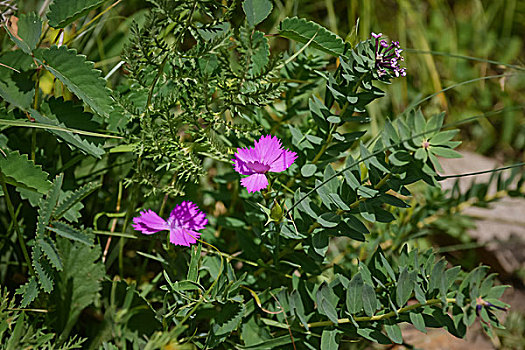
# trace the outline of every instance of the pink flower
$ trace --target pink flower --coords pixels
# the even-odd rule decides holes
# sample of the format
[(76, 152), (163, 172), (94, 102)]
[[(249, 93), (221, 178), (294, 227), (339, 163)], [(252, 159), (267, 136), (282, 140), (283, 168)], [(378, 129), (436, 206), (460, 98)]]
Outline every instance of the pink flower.
[(140, 231), (144, 234), (148, 235), (165, 230), (170, 231), (170, 242), (175, 245), (190, 246), (190, 244), (194, 244), (201, 234), (198, 230), (204, 229), (208, 221), (205, 217), (205, 213), (200, 211), (196, 204), (189, 201), (184, 201), (180, 204), (175, 206), (170, 215), (167, 221), (161, 218), (158, 214), (151, 210), (141, 211), (140, 216), (133, 219), (133, 226), (135, 230)]
[(260, 137), (259, 141), (255, 141), (255, 147), (239, 148), (235, 154), (235, 159), (231, 159), (234, 163), (234, 169), (240, 174), (249, 176), (245, 178), (241, 179), (241, 184), (247, 188), (248, 192), (257, 192), (264, 188), (268, 185), (268, 180), (265, 174), (268, 172), (282, 172), (292, 165), (297, 157), (296, 153), (282, 148), (281, 141), (276, 137), (269, 135)]

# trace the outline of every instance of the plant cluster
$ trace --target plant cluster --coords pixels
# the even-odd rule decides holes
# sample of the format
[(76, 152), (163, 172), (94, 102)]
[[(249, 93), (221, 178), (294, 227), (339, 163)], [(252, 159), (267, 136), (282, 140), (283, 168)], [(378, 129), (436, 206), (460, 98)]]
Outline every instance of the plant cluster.
[[(93, 21), (78, 29), (73, 25), (103, 4), (102, 0), (54, 0), (45, 18), (35, 13), (7, 17), (4, 27), (10, 49), (0, 54), (0, 145), (1, 223), (6, 230), (1, 239), (1, 278), (15, 294), (2, 291), (0, 342), (8, 348), (29, 347), (72, 349), (161, 348), (166, 347), (260, 349), (338, 349), (368, 342), (404, 344), (400, 324), (408, 322), (424, 333), (427, 327), (442, 328), (460, 338), (477, 319), (488, 334), (501, 327), (496, 312), (509, 306), (499, 300), (507, 286), (499, 285), (487, 265), (468, 270), (451, 264), (430, 249), (419, 249), (417, 239), (466, 200), (482, 205), (501, 197), (487, 197), (489, 184), (476, 184), (466, 192), (442, 192), (439, 157), (455, 158), (458, 131), (445, 123), (445, 113), (427, 116), (415, 105), (388, 121), (377, 135), (368, 135), (369, 105), (385, 96), (384, 85), (408, 75), (399, 41), (387, 42), (382, 34), (372, 33), (368, 41), (345, 40), (315, 22), (293, 16), (280, 21), (278, 33), (264, 33), (261, 28), (274, 9), (271, 0), (220, 1), (216, 0), (150, 0), (150, 8), (140, 24), (134, 22), (125, 55), (124, 76), (115, 88), (107, 88), (107, 78), (85, 57), (67, 45), (87, 30)], [(515, 170), (511, 179), (497, 178), (499, 193), (522, 196), (524, 175)], [(292, 42), (290, 51), (271, 53), (277, 39)]]

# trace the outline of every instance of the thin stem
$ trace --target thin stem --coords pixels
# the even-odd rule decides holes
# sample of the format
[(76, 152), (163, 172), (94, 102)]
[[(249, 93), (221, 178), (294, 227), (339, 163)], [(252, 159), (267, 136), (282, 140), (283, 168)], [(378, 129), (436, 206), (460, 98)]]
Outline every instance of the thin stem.
[(22, 234), (18, 225), (17, 215), (16, 214), (11, 200), (8, 191), (4, 175), (0, 170), (0, 181), (4, 195), (7, 207), (13, 223), (21, 248), (23, 254), (31, 274), (34, 275), (35, 273), (32, 266), (31, 262), (25, 242)]
[(496, 172), (510, 169), (525, 166), (525, 162), (520, 162), (522, 163), (518, 163), (507, 166), (489, 170), (480, 171), (468, 173), (458, 174), (452, 175), (438, 176), (437, 180), (440, 181), (451, 178), (457, 178), (469, 176), (479, 175), (483, 174)]
[[(421, 307), (439, 304), (443, 303), (443, 299), (432, 299), (424, 303), (418, 303), (401, 308), (396, 311), (392, 311), (381, 315), (368, 316), (354, 317), (352, 322), (352, 320), (348, 318), (338, 319), (337, 324), (351, 323), (354, 321), (357, 322), (363, 322), (378, 321), (388, 319), (396, 316), (401, 313), (413, 310)], [(331, 321), (320, 321), (307, 324), (309, 328), (318, 327), (324, 327), (336, 325)], [(446, 301), (448, 303), (456, 303), (456, 298), (447, 298)]]
[[(120, 181), (119, 184), (117, 198), (116, 210), (114, 212), (119, 213), (121, 205), (122, 191), (122, 181)], [(107, 240), (105, 248), (103, 253), (102, 262), (105, 263), (105, 262), (110, 245), (111, 244), (112, 236), (109, 236), (108, 240)], [(112, 220), (112, 224), (110, 230), (111, 234), (115, 232), (117, 222), (117, 218), (116, 217)]]

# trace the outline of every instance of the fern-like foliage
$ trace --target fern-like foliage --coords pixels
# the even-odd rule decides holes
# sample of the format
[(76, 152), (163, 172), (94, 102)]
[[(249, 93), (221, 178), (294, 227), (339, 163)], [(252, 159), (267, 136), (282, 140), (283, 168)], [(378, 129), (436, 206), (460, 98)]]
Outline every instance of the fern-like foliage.
[[(135, 175), (128, 181), (140, 183), (152, 189), (151, 193), (161, 192), (175, 194), (183, 193), (185, 184), (197, 181), (203, 174), (203, 155), (213, 154), (216, 159), (227, 161), (231, 156), (222, 136), (243, 138), (258, 130), (258, 117), (255, 108), (267, 104), (277, 97), (281, 91), (277, 76), (279, 60), (270, 58), (268, 40), (263, 34), (248, 27), (232, 28), (229, 22), (234, 6), (226, 7), (219, 1), (151, 1), (154, 6), (142, 27), (134, 26), (132, 30), (132, 41), (126, 51), (126, 59), (132, 81), (132, 90), (123, 96), (123, 104), (129, 110), (134, 111), (134, 127), (129, 140), (138, 145), (135, 150), (138, 157)], [(213, 21), (200, 22), (202, 15), (208, 15)], [(166, 29), (168, 25), (176, 30), (167, 35)], [(232, 49), (238, 57), (232, 62)]]
[[(88, 184), (67, 195), (62, 191), (63, 175), (57, 176), (47, 194), (40, 199), (38, 206), (38, 213), (36, 235), (31, 253), (31, 261), (35, 274), (29, 281), (18, 289), (16, 293), (22, 295), (21, 307), (25, 307), (35, 300), (41, 290), (50, 294), (54, 289), (56, 278), (62, 276), (57, 272), (63, 272), (72, 262), (67, 260), (63, 250), (59, 247), (52, 233), (65, 239), (70, 240), (89, 247), (93, 246), (93, 234), (88, 230), (76, 228), (60, 220), (68, 214), (75, 216), (71, 212), (79, 202), (99, 187), (95, 184)], [(60, 200), (61, 196), (65, 197)]]

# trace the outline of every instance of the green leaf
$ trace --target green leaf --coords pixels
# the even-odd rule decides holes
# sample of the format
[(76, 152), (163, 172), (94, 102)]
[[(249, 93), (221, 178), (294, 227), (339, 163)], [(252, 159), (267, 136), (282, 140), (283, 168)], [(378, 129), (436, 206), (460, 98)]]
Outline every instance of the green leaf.
[(316, 294), (316, 298), (318, 307), (320, 313), (327, 316), (333, 323), (338, 324), (338, 315), (336, 307), (339, 299), (332, 289), (327, 283), (323, 283), (318, 290)]
[(292, 339), (289, 334), (277, 337), (276, 337), (259, 343), (248, 346), (246, 346), (236, 345), (236, 348), (243, 350), (258, 350), (277, 349), (284, 345), (288, 344), (292, 342)]
[(195, 282), (198, 280), (198, 267), (200, 260), (201, 256), (202, 244), (200, 243), (195, 247), (191, 247), (191, 253), (190, 251), (191, 257), (190, 264), (188, 268), (187, 276), (187, 280)]
[(86, 60), (85, 56), (77, 54), (76, 50), (72, 49), (68, 49), (64, 46), (59, 47), (53, 46), (42, 51), (35, 59), (40, 63), (58, 79), (72, 92), (85, 102), (90, 108), (105, 119), (109, 119), (112, 108), (113, 101), (110, 95), (110, 91), (106, 86), (106, 82), (101, 76), (101, 72), (93, 68), (95, 63)]
[(357, 273), (352, 279), (349, 284), (347, 291), (347, 295), (346, 304), (348, 310), (350, 314), (355, 314), (361, 311), (363, 307), (363, 299), (362, 294), (364, 283), (360, 273)]
[(323, 330), (321, 338), (321, 350), (338, 350), (339, 348), (339, 340), (336, 336), (342, 331), (336, 329), (334, 330)]
[(55, 321), (53, 325), (56, 330), (60, 332), (64, 330), (63, 336), (67, 337), (68, 332), (67, 327), (76, 323), (84, 308), (90, 305), (95, 299), (101, 287), (101, 281), (105, 274), (105, 269), (104, 265), (100, 260), (101, 254), (101, 250), (100, 246), (89, 247), (82, 244), (58, 237), (56, 243), (62, 257), (64, 269), (57, 274), (56, 287), (54, 291), (50, 296), (50, 305), (60, 305), (52, 314)]
[(318, 221), (323, 227), (332, 228), (337, 226), (341, 220), (341, 216), (336, 214), (337, 213), (330, 212), (326, 212), (317, 218)]
[(59, 199), (60, 194), (63, 181), (63, 176), (62, 174), (56, 177), (51, 188), (48, 192), (45, 197), (40, 200), (39, 205), (37, 227), (37, 236), (40, 237), (44, 234), (46, 226), (48, 225)]
[(250, 26), (253, 27), (263, 21), (271, 12), (273, 8), (271, 1), (267, 0), (245, 0), (243, 3), (243, 9), (246, 15), (246, 18)]
[(85, 244), (90, 246), (93, 245), (93, 241), (92, 237), (81, 231), (80, 231), (73, 227), (65, 223), (58, 221), (54, 221), (51, 226), (46, 228), (65, 238)]
[(410, 274), (405, 266), (401, 272), (398, 279), (396, 290), (396, 302), (399, 307), (403, 307), (409, 299), (414, 289), (414, 285), (415, 281), (411, 272)]
[(232, 302), (227, 302), (221, 309), (220, 313), (213, 319), (213, 323), (211, 327), (214, 336), (226, 335), (237, 329), (241, 321), (244, 314), (245, 308), (244, 304), (240, 303)]
[(301, 297), (300, 293), (296, 290), (295, 290), (289, 295), (290, 308), (292, 311), (299, 319), (305, 328), (306, 329), (308, 330), (308, 324), (303, 303)]
[(54, 0), (52, 4), (49, 6), (49, 10), (47, 17), (49, 21), (49, 25), (54, 28), (63, 28), (77, 19), (85, 15), (85, 14), (101, 5), (106, 0)]
[(20, 49), (27, 54), (31, 55), (33, 50), (36, 48), (42, 33), (42, 21), (36, 13), (33, 12), (28, 14), (20, 14), (17, 25), (17, 32), (14, 32), (15, 28), (6, 25), (6, 30), (11, 38)]
[(39, 292), (39, 287), (36, 279), (33, 275), (29, 280), (28, 282), (21, 286), (17, 289), (16, 294), (22, 295), (22, 300), (20, 305), (21, 309), (26, 307), (38, 296)]
[(309, 177), (315, 174), (317, 168), (315, 164), (305, 164), (301, 169), (301, 175), (304, 177)]
[(410, 320), (411, 322), (415, 327), (415, 328), (424, 333), (428, 332), (426, 330), (426, 329), (423, 315), (421, 313), (417, 312), (411, 312), (409, 315)]
[(458, 134), (459, 130), (446, 130), (448, 131), (443, 131), (438, 133), (432, 137), (431, 137), (429, 141), (431, 145), (440, 145), (449, 141), (455, 137)]
[(252, 41), (251, 39), (252, 48), (251, 46), (252, 53), (250, 69), (251, 76), (255, 77), (262, 73), (264, 69), (267, 65), (269, 61), (270, 54), (268, 40), (261, 31), (255, 31), (252, 35)]
[(74, 206), (96, 190), (100, 187), (100, 184), (94, 183), (96, 182), (91, 182), (78, 189), (66, 196), (66, 198), (60, 201), (55, 211), (54, 218), (58, 220), (64, 216), (67, 212), (69, 210)]
[(5, 177), (5, 181), (10, 184), (17, 187), (21, 187), (41, 193), (46, 193), (51, 186), (51, 182), (48, 179), (48, 174), (42, 170), (40, 166), (36, 166), (34, 162), (29, 160), (27, 155), (22, 155), (17, 151), (7, 152), (7, 158), (0, 154), (0, 172)]
[(377, 308), (377, 300), (375, 291), (373, 287), (366, 283), (363, 286), (363, 290), (362, 294), (364, 311), (368, 316), (372, 316), (375, 312)]
[(440, 260), (439, 262), (435, 264), (430, 275), (430, 279), (429, 284), (428, 291), (431, 292), (436, 289), (440, 289), (440, 285), (444, 284), (445, 276), (445, 267), (446, 263), (444, 260)]
[(344, 51), (344, 43), (342, 39), (333, 33), (318, 24), (314, 22), (308, 21), (306, 19), (294, 17), (295, 18), (285, 18), (282, 23), (281, 21), (279, 35), (292, 40), (305, 44), (311, 41), (310, 46), (334, 56), (341, 56)]
[(36, 240), (39, 247), (44, 254), (48, 258), (50, 262), (57, 270), (61, 271), (63, 268), (62, 262), (55, 245), (53, 241), (48, 237), (43, 237)]
[(387, 320), (384, 325), (384, 327), (388, 337), (395, 343), (400, 344), (404, 343), (403, 342), (402, 334), (399, 325), (398, 325), (390, 320)]
[(25, 110), (30, 107), (34, 97), (34, 85), (26, 72), (20, 73), (8, 70), (7, 68), (0, 66), (0, 97), (13, 106)]
[[(65, 131), (52, 129), (47, 129), (45, 130), (59, 137), (65, 141), (68, 145), (78, 149), (85, 154), (88, 154), (98, 158), (100, 158), (105, 152), (103, 149), (83, 138), (78, 134), (73, 133)], [(44, 116), (35, 110), (29, 109), (30, 113), (33, 118), (39, 123), (52, 126), (67, 127), (56, 119), (56, 115), (50, 114), (54, 118), (52, 119)]]
[(432, 146), (428, 148), (430, 149), (429, 150), (432, 154), (445, 158), (462, 158), (463, 156), (459, 153), (456, 151), (449, 148)]
[(41, 254), (41, 250), (37, 247), (33, 247), (32, 254), (32, 264), (34, 268), (37, 278), (38, 276), (38, 281), (45, 292), (50, 293), (53, 289), (53, 281), (50, 275), (50, 269), (47, 264), (47, 261), (41, 259), (42, 255)]

